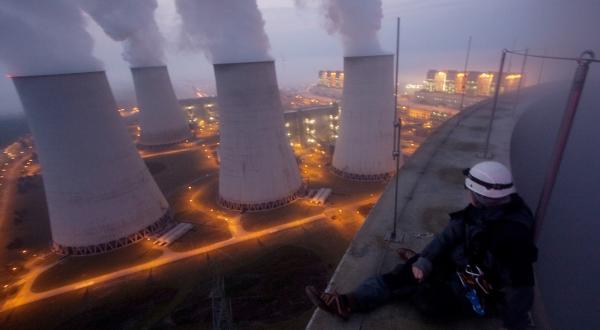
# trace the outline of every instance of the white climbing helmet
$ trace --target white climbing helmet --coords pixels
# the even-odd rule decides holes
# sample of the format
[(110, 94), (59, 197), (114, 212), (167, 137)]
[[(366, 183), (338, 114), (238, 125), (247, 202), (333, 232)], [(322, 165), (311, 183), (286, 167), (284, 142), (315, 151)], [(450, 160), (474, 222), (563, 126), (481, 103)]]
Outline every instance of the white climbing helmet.
[(490, 198), (501, 198), (516, 192), (511, 173), (506, 166), (498, 162), (492, 161), (486, 161), (477, 164), (469, 169), (465, 169), (463, 173), (465, 176), (465, 187), (470, 190), (480, 195)]

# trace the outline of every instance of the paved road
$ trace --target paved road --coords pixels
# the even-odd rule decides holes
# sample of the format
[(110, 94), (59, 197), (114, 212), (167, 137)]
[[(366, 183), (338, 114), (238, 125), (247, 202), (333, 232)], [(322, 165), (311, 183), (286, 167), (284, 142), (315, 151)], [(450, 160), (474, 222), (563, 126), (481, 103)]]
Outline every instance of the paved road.
[[(14, 298), (7, 301), (2, 307), (0, 311), (5, 311), (30, 303), (38, 301), (98, 284), (115, 280), (120, 278), (167, 264), (213, 251), (240, 243), (301, 226), (319, 220), (323, 220), (327, 219), (326, 212), (332, 213), (330, 208), (321, 214), (300, 219), (266, 229), (254, 232), (246, 232), (242, 230), (233, 231), (233, 237), (227, 240), (215, 243), (184, 252), (175, 252), (164, 248), (164, 254), (156, 259), (149, 262), (67, 285), (40, 293), (32, 292), (31, 288), (36, 278), (42, 273), (56, 264), (56, 263), (50, 265), (33, 267), (31, 271), (18, 282), (21, 288)], [(354, 212), (357, 206), (376, 202), (379, 196), (375, 196), (341, 207), (336, 207), (335, 210), (341, 209), (344, 212)], [(236, 219), (228, 219), (234, 223), (229, 224), (237, 227)]]

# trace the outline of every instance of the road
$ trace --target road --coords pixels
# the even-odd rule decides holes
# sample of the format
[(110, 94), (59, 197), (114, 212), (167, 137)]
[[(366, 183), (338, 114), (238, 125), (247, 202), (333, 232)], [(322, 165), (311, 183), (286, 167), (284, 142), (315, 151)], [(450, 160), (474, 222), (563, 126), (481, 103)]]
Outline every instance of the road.
[(257, 239), (264, 236), (273, 234), (305, 225), (315, 221), (327, 219), (326, 213), (345, 212), (355, 212), (357, 206), (376, 202), (379, 196), (375, 196), (334, 209), (327, 209), (322, 213), (317, 215), (304, 218), (255, 232), (245, 232), (239, 223), (239, 219), (232, 218), (228, 219), (233, 236), (227, 240), (211, 244), (191, 250), (182, 252), (176, 252), (165, 248), (162, 255), (157, 259), (141, 264), (96, 277), (74, 283), (50, 290), (37, 293), (31, 291), (31, 287), (39, 275), (56, 264), (41, 266), (32, 266), (31, 271), (16, 283), (22, 287), (12, 299), (7, 300), (0, 310), (5, 311), (27, 304), (95, 285), (111, 281), (174, 262), (203, 254), (247, 241)]
[(140, 152), (140, 156), (144, 159), (149, 158), (153, 158), (162, 156), (188, 152), (193, 150), (202, 149), (206, 148), (200, 145), (193, 145), (195, 146), (190, 146), (184, 147), (177, 149), (172, 149), (161, 151), (142, 151)]

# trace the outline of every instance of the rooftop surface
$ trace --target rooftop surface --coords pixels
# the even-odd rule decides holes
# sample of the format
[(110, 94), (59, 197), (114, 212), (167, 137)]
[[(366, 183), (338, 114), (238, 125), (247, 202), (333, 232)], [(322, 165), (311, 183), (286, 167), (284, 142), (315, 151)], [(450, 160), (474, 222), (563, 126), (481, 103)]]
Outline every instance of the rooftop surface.
[[(405, 163), (399, 174), (397, 241), (391, 242), (386, 240), (393, 227), (394, 197), (394, 178), (389, 184), (349, 247), (338, 266), (328, 286), (344, 293), (352, 290), (368, 277), (390, 271), (400, 260), (395, 252), (400, 246), (420, 251), (448, 222), (448, 213), (462, 208), (467, 204), (462, 170), (482, 160), (491, 111), (491, 101), (486, 101), (466, 109), (439, 128)], [(492, 319), (471, 319), (453, 324), (436, 324), (422, 318), (417, 311), (405, 303), (397, 302), (382, 307), (368, 314), (355, 314), (347, 321), (342, 321), (316, 309), (306, 329), (425, 329), (496, 329), (500, 327), (500, 321)], [(511, 102), (503, 102), (501, 97), (493, 124), (489, 150), (494, 160), (509, 165), (510, 138), (518, 115)]]

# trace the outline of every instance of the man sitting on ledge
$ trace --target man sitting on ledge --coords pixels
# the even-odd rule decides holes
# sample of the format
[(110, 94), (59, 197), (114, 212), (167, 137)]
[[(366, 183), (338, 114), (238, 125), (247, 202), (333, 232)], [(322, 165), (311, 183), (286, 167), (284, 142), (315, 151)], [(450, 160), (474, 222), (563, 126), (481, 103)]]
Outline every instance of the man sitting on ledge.
[(530, 323), (528, 313), (532, 305), (534, 280), (532, 263), (537, 259), (537, 250), (533, 241), (533, 217), (531, 212), (516, 192), (510, 171), (498, 162), (486, 161), (464, 171), (466, 188), (470, 197), (470, 204), (462, 210), (451, 214), (448, 226), (430, 242), (420, 255), (408, 249), (399, 249), (399, 254), (406, 262), (395, 267), (391, 272), (369, 278), (353, 291), (341, 295), (335, 291), (319, 293), (313, 286), (306, 287), (306, 293), (314, 305), (336, 316), (346, 319), (354, 312), (367, 312), (394, 299), (409, 299), (425, 316), (442, 320), (467, 313), (481, 316), (497, 313), (501, 315), (504, 329), (526, 329)]

